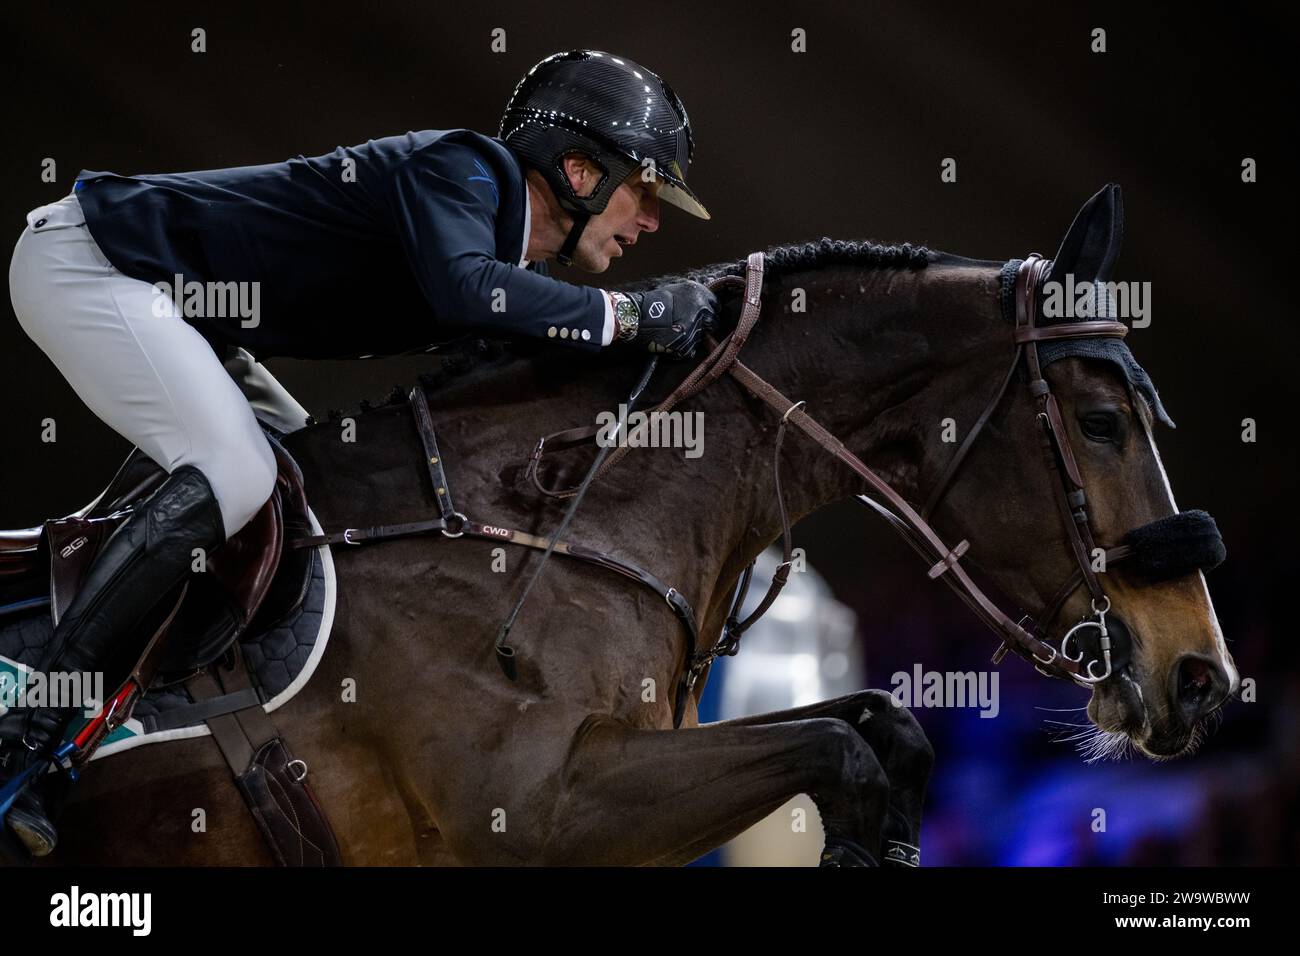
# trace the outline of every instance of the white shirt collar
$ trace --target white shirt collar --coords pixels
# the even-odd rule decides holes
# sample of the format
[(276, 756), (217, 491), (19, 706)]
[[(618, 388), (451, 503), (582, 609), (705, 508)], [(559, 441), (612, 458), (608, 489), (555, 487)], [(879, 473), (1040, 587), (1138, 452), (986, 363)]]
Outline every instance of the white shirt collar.
[(528, 245), (530, 236), (531, 224), (531, 207), (530, 193), (525, 179), (525, 210), (523, 232), (523, 240), (521, 257), (519, 263), (519, 267), (526, 267), (530, 261), (527, 259)]

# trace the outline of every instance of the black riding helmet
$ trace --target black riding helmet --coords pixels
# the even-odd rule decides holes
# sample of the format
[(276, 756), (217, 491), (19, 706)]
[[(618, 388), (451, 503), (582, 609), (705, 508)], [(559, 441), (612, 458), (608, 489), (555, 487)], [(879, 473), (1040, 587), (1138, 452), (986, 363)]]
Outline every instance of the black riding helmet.
[[(574, 216), (574, 224), (556, 258), (567, 266), (589, 217), (603, 212), (616, 188), (635, 170), (651, 162), (660, 184), (659, 198), (705, 220), (711, 216), (686, 185), (685, 178), (694, 147), (688, 116), (678, 95), (654, 73), (625, 58), (594, 50), (575, 50), (551, 55), (532, 68), (521, 80), (507, 104), (498, 136), (528, 165), (540, 170), (562, 206)], [(605, 173), (589, 198), (575, 195), (563, 170), (562, 156), (577, 151), (596, 161)]]

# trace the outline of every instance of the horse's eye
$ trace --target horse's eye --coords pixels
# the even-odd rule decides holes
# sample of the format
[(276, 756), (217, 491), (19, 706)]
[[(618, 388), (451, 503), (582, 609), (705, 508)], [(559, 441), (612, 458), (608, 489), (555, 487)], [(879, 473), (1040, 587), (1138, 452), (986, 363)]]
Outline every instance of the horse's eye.
[(1084, 434), (1088, 439), (1099, 442), (1112, 442), (1118, 437), (1118, 419), (1116, 415), (1104, 413), (1094, 413), (1079, 417), (1080, 425)]

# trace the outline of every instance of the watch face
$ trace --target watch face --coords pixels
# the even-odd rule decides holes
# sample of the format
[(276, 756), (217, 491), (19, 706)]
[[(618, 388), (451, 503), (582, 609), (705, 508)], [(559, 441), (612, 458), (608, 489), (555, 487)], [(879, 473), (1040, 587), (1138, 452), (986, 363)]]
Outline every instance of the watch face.
[(619, 328), (618, 338), (631, 338), (636, 334), (639, 324), (639, 316), (635, 303), (625, 298), (620, 298), (614, 310), (615, 318)]

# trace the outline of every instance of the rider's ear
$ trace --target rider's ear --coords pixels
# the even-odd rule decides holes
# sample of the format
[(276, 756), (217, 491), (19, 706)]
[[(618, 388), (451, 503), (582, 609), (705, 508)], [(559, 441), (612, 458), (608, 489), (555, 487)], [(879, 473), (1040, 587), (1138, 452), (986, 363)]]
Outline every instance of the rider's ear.
[(604, 168), (586, 155), (578, 152), (574, 152), (565, 155), (562, 160), (564, 171), (574, 194), (580, 198), (588, 198), (592, 195), (604, 176)]
[(1062, 281), (1065, 274), (1072, 274), (1076, 283), (1088, 281), (1108, 281), (1112, 275), (1121, 250), (1123, 235), (1123, 206), (1120, 186), (1112, 183), (1105, 186), (1085, 203), (1076, 216), (1057, 252), (1047, 279)]

